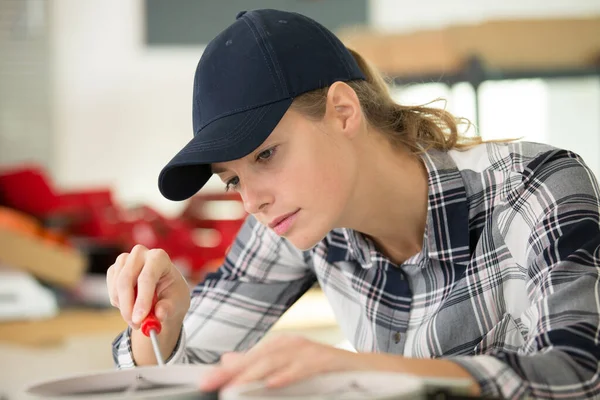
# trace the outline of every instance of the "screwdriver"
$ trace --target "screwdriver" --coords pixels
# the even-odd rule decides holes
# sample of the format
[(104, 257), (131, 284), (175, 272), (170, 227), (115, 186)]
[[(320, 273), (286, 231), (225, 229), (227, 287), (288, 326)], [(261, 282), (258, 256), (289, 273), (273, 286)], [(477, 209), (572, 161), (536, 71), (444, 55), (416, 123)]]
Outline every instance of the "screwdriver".
[[(162, 324), (155, 315), (155, 305), (158, 299), (155, 292), (153, 299), (151, 309), (148, 314), (145, 318), (141, 323), (141, 331), (145, 336), (150, 337), (152, 345), (157, 362), (159, 366), (164, 366), (164, 359), (161, 353), (158, 340), (158, 334), (160, 334), (162, 328)], [(137, 286), (135, 289), (135, 296), (137, 299)]]

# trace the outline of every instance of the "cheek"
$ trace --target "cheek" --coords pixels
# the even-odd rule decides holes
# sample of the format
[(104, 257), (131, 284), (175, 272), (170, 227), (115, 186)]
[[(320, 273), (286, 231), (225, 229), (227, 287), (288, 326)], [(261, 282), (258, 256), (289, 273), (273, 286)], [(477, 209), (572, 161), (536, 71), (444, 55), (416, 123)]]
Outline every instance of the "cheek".
[(316, 175), (318, 180), (317, 184), (315, 185), (315, 189), (319, 191), (324, 197), (329, 198), (337, 198), (342, 191), (343, 193), (344, 181), (343, 176), (338, 169), (328, 168), (327, 169), (318, 171)]
[[(278, 178), (280, 190), (279, 194), (285, 196), (285, 201), (297, 206), (313, 210), (319, 210), (329, 214), (339, 211), (345, 204), (352, 185), (352, 171), (351, 164), (348, 159), (348, 154), (341, 154), (340, 149), (326, 142), (301, 146), (311, 150), (295, 153), (293, 158), (288, 159), (289, 162)], [(319, 136), (324, 133), (318, 132)]]
[(319, 163), (315, 163), (311, 166), (307, 166), (302, 172), (298, 174), (298, 178), (302, 183), (294, 190), (300, 190), (304, 192), (302, 197), (311, 208), (318, 209), (325, 211), (330, 212), (341, 207), (345, 200), (348, 184), (347, 171), (340, 165), (329, 160)]

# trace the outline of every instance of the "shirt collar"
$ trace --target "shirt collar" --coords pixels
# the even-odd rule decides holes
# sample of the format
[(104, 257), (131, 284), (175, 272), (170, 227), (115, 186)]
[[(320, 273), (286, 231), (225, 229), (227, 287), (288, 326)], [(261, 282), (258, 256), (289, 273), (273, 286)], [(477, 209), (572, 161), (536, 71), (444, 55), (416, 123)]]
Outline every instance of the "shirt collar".
[(428, 172), (428, 184), (429, 188), (426, 232), (427, 250), (429, 258), (456, 264), (468, 264), (471, 257), (469, 227), (469, 205), (464, 182), (460, 172), (454, 161), (448, 153), (436, 150), (430, 150), (421, 155)]
[[(455, 163), (448, 153), (436, 150), (430, 150), (420, 155), (428, 172), (428, 208), (423, 251), (407, 260), (412, 263), (425, 256), (443, 262), (458, 264), (468, 264), (471, 258), (469, 242), (469, 206), (463, 179)], [(370, 268), (375, 261), (383, 258), (372, 241), (363, 235), (351, 229), (343, 228), (334, 230), (330, 235), (330, 245), (327, 257), (328, 262), (356, 260), (365, 268)]]

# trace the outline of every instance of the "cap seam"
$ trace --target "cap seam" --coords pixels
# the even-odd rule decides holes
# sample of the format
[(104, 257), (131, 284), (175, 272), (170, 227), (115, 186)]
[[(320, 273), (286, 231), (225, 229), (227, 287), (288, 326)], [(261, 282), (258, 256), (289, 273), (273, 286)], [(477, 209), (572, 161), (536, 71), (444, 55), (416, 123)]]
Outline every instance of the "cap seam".
[[(280, 80), (275, 70), (275, 77), (273, 74), (273, 70), (275, 67), (272, 59), (271, 54), (269, 54), (268, 50), (263, 48), (265, 45), (264, 41), (261, 41), (259, 37), (260, 33), (255, 30), (255, 23), (249, 23), (250, 17), (243, 19), (244, 23), (248, 26), (259, 46), (258, 46), (264, 59), (271, 76), (274, 89), (278, 92), (277, 84), (276, 80)], [(270, 60), (271, 58), (271, 64), (267, 58), (267, 54)]]
[(249, 107), (245, 107), (239, 108), (222, 113), (214, 117), (199, 128), (194, 134), (196, 134), (212, 123), (218, 120), (229, 116), (238, 114), (242, 112), (252, 110), (258, 108), (267, 106), (271, 104), (291, 98), (291, 96), (286, 97), (288, 98), (284, 98)]
[[(266, 31), (260, 20), (256, 22), (252, 21), (260, 36), (262, 39), (263, 43), (268, 49), (269, 56), (272, 60), (279, 83), (285, 88), (285, 94), (289, 95), (290, 92), (282, 70), (280, 66), (279, 60), (275, 51), (270, 41), (267, 36)], [(252, 20), (252, 16), (247, 17)]]
[[(229, 142), (237, 140), (241, 134), (243, 128), (252, 123), (252, 120), (259, 117), (251, 115), (246, 115), (229, 133), (226, 137), (219, 138), (208, 141), (203, 141), (200, 143), (195, 144), (188, 149), (193, 150), (201, 149), (207, 146), (224, 142), (230, 143)], [(259, 112), (258, 116), (262, 115)], [(263, 112), (261, 109), (261, 113)]]
[[(253, 126), (262, 120), (269, 110), (270, 106), (258, 112), (260, 113), (252, 118), (252, 116), (248, 116), (243, 119), (231, 132), (228, 136), (219, 139), (215, 139), (210, 141), (204, 141), (196, 145), (188, 147), (191, 150), (196, 150), (205, 148), (212, 144), (224, 143), (228, 145), (232, 141), (242, 138), (248, 135)], [(223, 145), (219, 146), (211, 146), (212, 149), (217, 149), (223, 147)], [(242, 129), (248, 127), (249, 124), (250, 128)], [(255, 124), (251, 123), (255, 120)]]

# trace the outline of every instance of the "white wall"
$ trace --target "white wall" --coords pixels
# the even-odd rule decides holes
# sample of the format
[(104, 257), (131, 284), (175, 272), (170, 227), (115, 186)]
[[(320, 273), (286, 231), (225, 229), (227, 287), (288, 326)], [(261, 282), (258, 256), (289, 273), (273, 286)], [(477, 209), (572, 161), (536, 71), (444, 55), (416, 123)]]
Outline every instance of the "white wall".
[(47, 168), (52, 164), (52, 154), (49, 148), (53, 142), (49, 93), (50, 85), (50, 74), (48, 66), (50, 56), (47, 29), (47, 20), (46, 5), (41, 0), (1, 0), (0, 5), (0, 168), (9, 167), (20, 162), (35, 162)]
[[(157, 177), (161, 168), (191, 137), (191, 92), (194, 70), (203, 48), (149, 49), (143, 45), (142, 0), (51, 0), (51, 20), (55, 110), (54, 115), (55, 140), (53, 173), (58, 184), (64, 188), (112, 185), (119, 201), (127, 203), (141, 202), (148, 203), (168, 213), (176, 213), (182, 205), (162, 198), (157, 187)], [(579, 15), (591, 12), (600, 13), (600, 2), (596, 0), (510, 1), (498, 2), (494, 0), (462, 1), (431, 0), (419, 2), (400, 0), (371, 0), (371, 17), (374, 23), (385, 28), (407, 28), (476, 20), (494, 15), (511, 16)], [(600, 172), (600, 161), (591, 155), (600, 153), (600, 129), (598, 119), (600, 84), (588, 83), (576, 84), (574, 92), (572, 83), (555, 83), (544, 89), (549, 95), (541, 112), (547, 113), (548, 140), (587, 154), (596, 172)], [(489, 132), (501, 126), (495, 123), (488, 127)], [(581, 117), (581, 108), (591, 111)]]
[(596, 0), (454, 0), (423, 0), (419, 1), (407, 0), (370, 0), (370, 18), (373, 25), (382, 30), (393, 31), (434, 28), (459, 23), (474, 23), (493, 18), (535, 18), (581, 16), (600, 13), (600, 1)]
[(142, 202), (149, 203), (167, 212), (175, 212), (182, 204), (167, 201), (158, 193), (157, 180), (160, 169), (192, 136), (191, 121), (191, 92), (194, 71), (203, 48), (161, 49), (147, 49), (143, 44), (142, 0), (97, 0), (93, 1), (67, 0), (54, 0), (52, 4), (55, 92), (55, 129), (56, 133), (54, 174), (58, 184), (65, 188), (112, 185), (119, 201), (127, 203)]
[(547, 115), (548, 137), (547, 142), (553, 145), (575, 151), (583, 157), (587, 164), (595, 173), (600, 181), (600, 78), (585, 78), (585, 79), (569, 80), (562, 79), (551, 82), (547, 87), (548, 94), (547, 101)]

